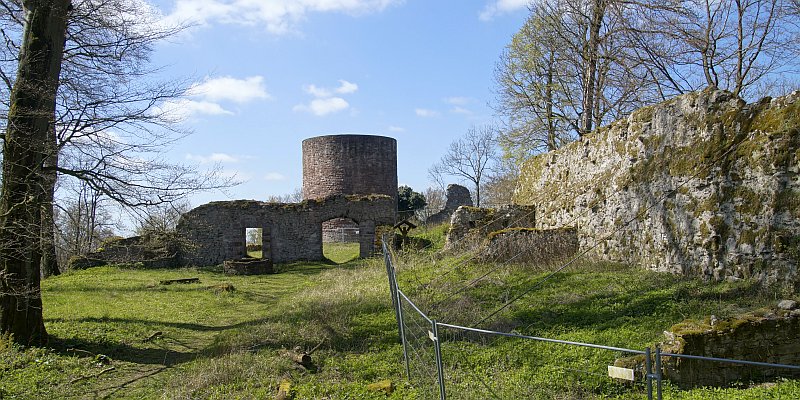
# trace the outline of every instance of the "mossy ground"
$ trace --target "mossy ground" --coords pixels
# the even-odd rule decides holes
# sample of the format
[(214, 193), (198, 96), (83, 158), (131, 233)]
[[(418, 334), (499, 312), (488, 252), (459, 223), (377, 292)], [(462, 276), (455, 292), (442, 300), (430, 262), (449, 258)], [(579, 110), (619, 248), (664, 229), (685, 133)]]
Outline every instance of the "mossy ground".
[[(407, 383), (382, 259), (353, 260), (340, 265), (304, 263), (278, 266), (279, 274), (260, 276), (226, 276), (216, 269), (147, 270), (100, 267), (47, 279), (43, 285), (45, 323), (52, 337), (48, 349), (22, 349), (0, 339), (0, 398), (31, 399), (54, 398), (205, 398), (209, 399), (274, 398), (281, 380), (291, 380), (294, 399), (427, 399), (423, 382)], [(484, 325), (534, 335), (641, 349), (661, 339), (661, 331), (685, 319), (732, 315), (773, 303), (775, 297), (749, 282), (710, 284), (613, 264), (598, 264), (587, 261), (557, 274)], [(527, 341), (481, 338), (450, 331), (442, 332), (449, 399), (520, 398), (644, 398), (642, 386), (628, 387), (606, 378), (605, 369), (619, 354)], [(443, 245), (443, 227), (419, 232), (433, 244), (432, 249), (398, 253), (400, 285), (434, 316), (452, 318), (452, 322), (470, 324), (547, 275), (553, 266), (513, 266), (472, 264), (461, 258), (443, 257), (434, 252)], [(798, 381), (780, 381), (768, 385), (743, 383), (733, 389), (701, 389), (685, 392), (667, 385), (665, 399), (800, 398)], [(313, 350), (314, 370), (302, 370), (285, 355), (294, 348)], [(368, 384), (390, 379), (397, 389), (390, 395), (368, 391)], [(159, 280), (199, 276), (199, 284), (161, 286)], [(444, 302), (444, 298), (486, 272), (491, 267), (494, 273)]]

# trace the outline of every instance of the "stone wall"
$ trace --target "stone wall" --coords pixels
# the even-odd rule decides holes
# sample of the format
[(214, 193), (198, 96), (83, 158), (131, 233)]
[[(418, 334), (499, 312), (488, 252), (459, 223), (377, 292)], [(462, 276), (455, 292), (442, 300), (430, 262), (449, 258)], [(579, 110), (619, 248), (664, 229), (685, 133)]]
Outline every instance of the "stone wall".
[(375, 226), (394, 224), (397, 202), (391, 197), (382, 195), (360, 196), (347, 196), (339, 195), (316, 200), (308, 200), (295, 204), (266, 203), (250, 200), (212, 202), (198, 207), (183, 215), (177, 226), (178, 232), (192, 243), (194, 248), (184, 256), (185, 262), (195, 265), (215, 265), (225, 261), (244, 257), (246, 249), (246, 228), (262, 228), (262, 250), (264, 257), (278, 263), (306, 260), (322, 260), (322, 222), (337, 218), (347, 218), (357, 222), (359, 230), (360, 256), (365, 258), (374, 252)]
[(719, 279), (756, 278), (768, 284), (779, 282), (791, 291), (798, 289), (797, 266), (800, 254), (800, 92), (750, 105), (724, 91), (707, 90), (681, 96), (666, 102), (639, 110), (561, 149), (535, 157), (523, 164), (514, 202), (536, 206), (538, 228), (576, 227), (582, 248), (590, 248), (597, 258), (639, 264), (654, 270)]
[(446, 203), (444, 208), (426, 219), (425, 223), (433, 225), (451, 221), (450, 219), (457, 208), (461, 206), (472, 206), (473, 204), (469, 189), (463, 186), (455, 184), (449, 184), (446, 190)]
[(105, 240), (95, 252), (72, 257), (69, 261), (68, 269), (83, 269), (110, 264), (133, 264), (140, 263), (143, 268), (173, 268), (182, 265), (182, 257), (185, 252), (185, 243), (179, 236), (169, 233), (152, 233), (142, 236), (135, 236), (127, 238), (113, 238)]
[(448, 251), (456, 251), (474, 249), (484, 244), (490, 233), (512, 228), (526, 228), (535, 226), (536, 217), (534, 207), (530, 206), (507, 205), (496, 209), (461, 206), (452, 215), (444, 249)]
[(387, 137), (367, 135), (330, 135), (306, 139), (302, 143), (303, 163), (303, 199), (318, 199), (333, 195), (359, 195), (380, 194), (397, 198), (397, 143), (395, 139)]
[[(782, 300), (776, 307), (725, 318), (710, 316), (703, 321), (688, 320), (675, 325), (663, 333), (667, 339), (659, 345), (664, 353), (680, 354), (788, 365), (800, 365), (800, 311), (796, 300)], [(775, 377), (799, 378), (800, 371), (773, 367), (755, 366), (667, 356), (661, 359), (663, 377), (680, 387), (727, 386), (737, 382), (747, 383), (765, 381)], [(614, 364), (621, 367), (632, 368), (641, 380), (644, 376), (644, 355), (617, 359)]]
[(510, 228), (488, 234), (486, 243), (479, 254), (478, 259), (484, 262), (518, 264), (548, 265), (566, 261), (575, 255), (578, 249), (578, 241), (576, 231), (568, 228), (558, 229)]

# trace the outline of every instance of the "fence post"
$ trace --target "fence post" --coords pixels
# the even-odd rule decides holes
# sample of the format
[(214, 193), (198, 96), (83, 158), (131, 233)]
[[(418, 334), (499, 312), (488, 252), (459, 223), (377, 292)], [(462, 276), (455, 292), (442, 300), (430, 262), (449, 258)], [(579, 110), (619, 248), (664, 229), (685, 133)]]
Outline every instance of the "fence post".
[(382, 248), (384, 253), (384, 257), (390, 289), (392, 301), (398, 325), (398, 331), (401, 342), (403, 346), (403, 354), (405, 363), (405, 367), (407, 379), (411, 380), (410, 373), (410, 369), (407, 342), (405, 337), (405, 333), (402, 309), (402, 305), (393, 264), (390, 253), (386, 244), (386, 234), (382, 238)]
[(388, 277), (392, 301), (398, 326), (398, 333), (402, 341), (403, 334), (402, 323), (400, 312), (400, 306), (399, 297), (397, 293), (398, 289), (397, 283), (393, 264), (390, 253), (386, 244), (386, 234), (382, 238), (382, 249), (384, 253), (384, 257), (387, 274)]
[(656, 388), (656, 392), (657, 400), (662, 400), (662, 379), (661, 356), (661, 351), (660, 347), (656, 344), (655, 351), (655, 366), (656, 384), (657, 382)]
[(400, 334), (401, 340), (403, 347), (403, 352), (407, 379), (411, 380), (410, 373), (410, 361), (408, 353), (408, 346), (407, 341), (405, 335), (404, 320), (404, 316), (402, 310), (402, 305), (401, 300), (399, 293), (399, 289), (397, 289), (395, 293), (397, 304), (397, 311)]
[(438, 332), (438, 325), (436, 320), (432, 320), (433, 337), (431, 338), (434, 342), (435, 353), (439, 388), (440, 396), (440, 400), (446, 400), (445, 385), (442, 360), (441, 345)]
[(646, 384), (648, 400), (653, 400), (652, 372), (651, 355), (651, 350), (649, 346), (645, 350), (645, 370)]

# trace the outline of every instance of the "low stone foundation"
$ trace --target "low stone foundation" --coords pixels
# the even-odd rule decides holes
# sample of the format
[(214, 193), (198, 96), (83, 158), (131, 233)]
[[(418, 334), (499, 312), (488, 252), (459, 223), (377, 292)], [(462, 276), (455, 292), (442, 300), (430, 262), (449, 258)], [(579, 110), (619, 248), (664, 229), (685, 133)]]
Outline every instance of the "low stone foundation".
[(255, 259), (242, 258), (244, 259), (232, 260), (223, 261), (223, 272), (228, 275), (257, 275), (274, 273), (273, 264), (271, 260), (267, 259)]
[(497, 209), (462, 206), (458, 208), (451, 218), (450, 227), (446, 237), (445, 250), (450, 251), (456, 251), (475, 248), (483, 244), (490, 233), (506, 229), (519, 227), (528, 228), (535, 226), (535, 215), (533, 206), (526, 206), (508, 205)]
[[(686, 321), (675, 325), (665, 332), (666, 340), (661, 344), (662, 352), (790, 365), (800, 365), (800, 311), (796, 301), (782, 301), (776, 309), (758, 311), (730, 318), (718, 318), (711, 316), (704, 321)], [(780, 368), (771, 368), (674, 357), (662, 357), (662, 372), (664, 377), (673, 383), (684, 388), (707, 386), (718, 387), (728, 386), (736, 382), (763, 382), (777, 377), (800, 378), (800, 371)], [(615, 365), (637, 370), (637, 376), (643, 376), (644, 356), (639, 356), (616, 360)]]
[(545, 265), (559, 262), (575, 255), (579, 244), (576, 229), (553, 229), (545, 230), (530, 228), (511, 228), (490, 233), (488, 239), (479, 259), (484, 262)]

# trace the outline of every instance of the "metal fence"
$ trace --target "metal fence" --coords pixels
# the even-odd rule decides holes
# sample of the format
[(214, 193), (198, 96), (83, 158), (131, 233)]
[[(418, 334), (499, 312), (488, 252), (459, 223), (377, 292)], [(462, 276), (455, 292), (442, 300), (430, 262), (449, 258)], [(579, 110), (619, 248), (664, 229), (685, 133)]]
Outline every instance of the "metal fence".
[[(600, 377), (613, 386), (612, 374), (615, 378), (639, 382), (647, 399), (662, 399), (662, 357), (672, 357), (695, 361), (746, 365), (781, 370), (792, 370), (795, 374), (800, 373), (800, 366), (719, 358), (662, 352), (660, 348), (633, 349), (509, 333), (456, 325), (433, 320), (411, 300), (398, 286), (396, 274), (395, 261), (384, 239), (383, 250), (393, 305), (398, 323), (398, 333), (402, 342), (406, 375), (411, 383), (420, 393), (423, 399), (446, 399), (448, 395), (448, 385), (459, 379), (463, 380), (473, 379), (473, 388), (468, 391), (474, 395), (476, 389), (485, 391), (479, 398), (507, 398), (490, 387), (491, 383), (485, 379), (489, 371), (478, 371), (464, 356), (465, 351), (481, 352), (479, 346), (466, 351), (464, 344), (471, 342), (490, 342), (499, 338), (525, 341), (516, 343), (515, 347), (526, 345), (530, 347), (544, 345), (568, 346), (573, 355), (564, 350), (564, 357), (584, 357), (588, 360), (595, 360), (598, 351), (604, 354), (600, 359), (612, 361), (620, 355), (643, 355), (643, 376), (634, 376), (634, 370), (610, 368), (608, 363), (596, 363), (584, 366), (580, 369), (565, 372)], [(515, 397), (525, 398), (526, 393), (514, 393)], [(455, 398), (465, 398), (463, 394), (451, 394)], [(443, 348), (444, 343), (453, 346)]]

